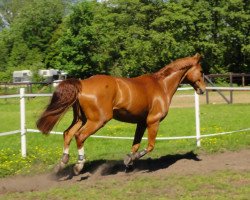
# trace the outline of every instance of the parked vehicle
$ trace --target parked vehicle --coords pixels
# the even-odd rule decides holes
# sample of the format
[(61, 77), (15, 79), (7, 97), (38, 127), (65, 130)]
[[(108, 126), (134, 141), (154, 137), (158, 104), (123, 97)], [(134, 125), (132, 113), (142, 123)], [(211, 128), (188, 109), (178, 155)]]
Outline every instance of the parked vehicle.
[[(43, 81), (48, 83), (57, 82), (63, 80), (67, 78), (67, 74), (66, 72), (55, 69), (41, 69), (38, 71), (38, 75), (43, 78)], [(31, 70), (21, 70), (19, 71), (14, 71), (13, 74), (13, 83), (23, 83), (32, 82), (33, 76), (33, 74)]]
[(52, 82), (58, 80), (63, 80), (67, 78), (67, 74), (66, 72), (55, 69), (42, 69), (38, 71), (39, 76), (43, 77), (45, 82)]
[(13, 82), (16, 83), (21, 83), (30, 82), (32, 81), (33, 73), (32, 74), (31, 70), (22, 70), (20, 71), (14, 71), (13, 74)]

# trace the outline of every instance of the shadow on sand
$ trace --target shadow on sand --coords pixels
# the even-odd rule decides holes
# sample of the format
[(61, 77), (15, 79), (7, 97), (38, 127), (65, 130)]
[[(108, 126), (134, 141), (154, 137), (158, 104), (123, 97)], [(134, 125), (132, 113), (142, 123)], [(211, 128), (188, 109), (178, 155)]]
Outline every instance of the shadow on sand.
[[(89, 162), (85, 164), (84, 168), (79, 176), (83, 175), (84, 174), (88, 174), (88, 175), (81, 178), (81, 180), (84, 180), (91, 176), (89, 175), (91, 174), (95, 174), (97, 173), (102, 176), (114, 175), (120, 172), (132, 172), (136, 171), (153, 172), (161, 169), (165, 169), (172, 165), (178, 161), (184, 159), (192, 160), (196, 161), (200, 161), (200, 160), (197, 155), (193, 151), (183, 154), (167, 155), (159, 158), (151, 159), (152, 158), (138, 160), (134, 162), (134, 164), (132, 168), (128, 170), (126, 170), (124, 163), (123, 165), (123, 160), (97, 160)], [(63, 180), (68, 180), (73, 178), (74, 177), (73, 170), (73, 165), (69, 165), (58, 174), (57, 173), (57, 178), (58, 180), (62, 178), (63, 177), (68, 177)]]

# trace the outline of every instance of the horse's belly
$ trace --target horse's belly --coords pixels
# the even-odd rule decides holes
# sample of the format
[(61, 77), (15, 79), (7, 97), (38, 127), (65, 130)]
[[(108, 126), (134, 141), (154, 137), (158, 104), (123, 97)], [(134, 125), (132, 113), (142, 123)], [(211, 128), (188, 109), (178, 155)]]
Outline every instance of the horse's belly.
[(146, 113), (144, 112), (139, 113), (135, 114), (137, 113), (132, 113), (125, 109), (117, 109), (113, 110), (113, 118), (120, 121), (132, 123), (137, 123), (146, 119)]

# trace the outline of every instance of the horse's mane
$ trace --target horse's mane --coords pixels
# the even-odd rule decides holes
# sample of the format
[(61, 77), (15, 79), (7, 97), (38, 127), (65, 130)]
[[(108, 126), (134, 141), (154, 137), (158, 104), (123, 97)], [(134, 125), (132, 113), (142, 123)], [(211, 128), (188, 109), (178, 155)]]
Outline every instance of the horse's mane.
[(190, 67), (195, 64), (199, 61), (199, 57), (197, 56), (193, 56), (195, 57), (189, 57), (178, 59), (172, 62), (161, 69), (152, 75), (157, 78), (163, 78), (173, 73), (174, 72), (181, 70), (183, 70)]

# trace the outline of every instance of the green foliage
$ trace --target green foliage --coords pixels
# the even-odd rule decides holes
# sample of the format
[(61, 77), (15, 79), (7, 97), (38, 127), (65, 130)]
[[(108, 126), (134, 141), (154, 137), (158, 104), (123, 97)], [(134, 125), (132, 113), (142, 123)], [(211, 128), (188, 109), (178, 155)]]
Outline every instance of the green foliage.
[[(206, 72), (225, 72), (229, 71), (238, 72), (247, 72), (248, 49), (245, 32), (240, 26), (247, 27), (247, 20), (249, 17), (244, 1), (240, 1), (240, 6), (235, 8), (236, 3), (233, 1), (214, 1), (208, 2), (203, 0), (195, 1), (188, 1), (184, 0), (180, 1), (139, 1), (111, 0), (101, 4), (97, 4), (93, 2), (87, 1), (77, 5), (73, 10), (73, 14), (69, 18), (68, 29), (56, 43), (60, 53), (55, 55), (57, 66), (72, 73), (76, 76), (87, 77), (95, 73), (110, 73), (115, 75), (130, 76), (135, 76), (144, 73), (149, 73), (157, 70), (174, 59), (194, 54), (196, 52), (201, 52), (205, 57), (203, 64)], [(231, 16), (237, 16), (239, 23), (230, 23)], [(237, 43), (232, 42), (236, 34)], [(240, 48), (237, 49), (233, 44), (238, 44)], [(106, 27), (101, 27), (100, 20)], [(238, 40), (238, 36), (242, 39)], [(244, 52), (244, 60), (242, 57)]]
[[(3, 59), (1, 59), (0, 66), (1, 71), (8, 68), (12, 71), (20, 69), (30, 69), (36, 71), (40, 68), (44, 68), (45, 66), (44, 62), (46, 49), (48, 48), (51, 38), (52, 34), (56, 29), (61, 22), (64, 12), (64, 3), (60, 0), (43, 0), (35, 1), (31, 0), (21, 1), (23, 2), (13, 0), (10, 5), (8, 2), (5, 4), (9, 10), (9, 12), (14, 11), (13, 18), (9, 19), (11, 23), (11, 27), (6, 29), (0, 33), (0, 44), (1, 50), (0, 54)], [(0, 75), (3, 74), (0, 78), (4, 81), (6, 78), (3, 78), (4, 74), (2, 72)]]
[[(104, 73), (119, 76), (134, 76), (155, 71), (175, 59), (192, 55), (200, 51), (204, 56), (203, 64), (205, 73), (226, 72), (250, 72), (249, 22), (250, 16), (249, 2), (245, 0), (213, 0), (209, 1), (203, 0), (112, 0), (101, 2), (84, 0), (72, 5), (72, 1), (58, 0), (54, 1), (50, 0), (29, 0), (21, 1), (13, 0), (9, 1), (3, 0), (0, 5), (0, 12), (10, 24), (10, 28), (0, 32), (0, 70), (4, 71), (8, 68), (27, 68), (35, 70), (39, 68), (58, 68), (66, 71), (72, 76), (84, 78), (96, 74)], [(9, 78), (0, 72), (0, 78)]]

